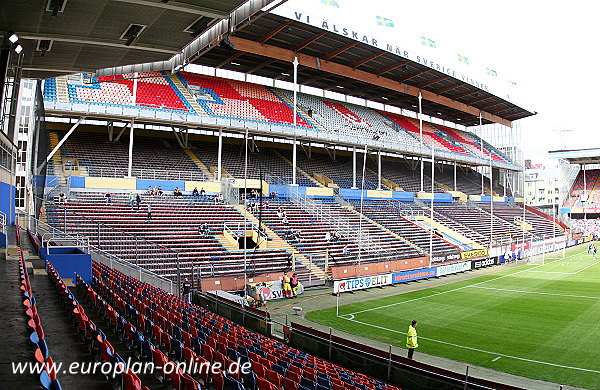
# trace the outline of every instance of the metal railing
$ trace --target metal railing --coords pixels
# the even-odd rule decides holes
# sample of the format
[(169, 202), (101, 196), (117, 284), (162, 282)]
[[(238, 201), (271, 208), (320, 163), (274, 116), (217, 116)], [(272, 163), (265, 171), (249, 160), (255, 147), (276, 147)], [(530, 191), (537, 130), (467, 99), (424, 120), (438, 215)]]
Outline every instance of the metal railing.
[[(286, 196), (295, 204), (299, 206), (306, 212), (312, 215), (318, 220), (327, 224), (342, 237), (354, 242), (358, 245), (359, 251), (359, 257), (364, 256), (380, 256), (383, 250), (371, 233), (363, 228), (360, 223), (321, 202), (306, 196), (300, 196), (297, 186), (290, 186), (286, 188)], [(356, 215), (359, 220), (364, 217), (361, 215)], [(367, 221), (364, 226), (368, 226)]]
[[(211, 181), (211, 179), (204, 171), (173, 171), (156, 169), (134, 168), (132, 170), (132, 177), (139, 179), (151, 179), (174, 180), (203, 181)], [(63, 165), (63, 171), (65, 175), (73, 175), (80, 172), (81, 168), (86, 169), (89, 176), (100, 177), (128, 177), (128, 169), (120, 167), (100, 167), (90, 166), (68, 165)]]
[[(89, 116), (97, 115), (115, 117), (126, 117), (128, 121), (133, 117), (142, 119), (151, 119), (158, 123), (177, 124), (186, 123), (192, 126), (198, 126), (243, 130), (248, 129), (254, 132), (266, 134), (270, 136), (278, 135), (288, 138), (301, 138), (310, 139), (322, 142), (350, 145), (366, 145), (372, 150), (379, 149), (396, 153), (420, 155), (428, 157), (431, 153), (429, 146), (423, 147), (417, 142), (411, 142), (393, 137), (376, 140), (369, 138), (347, 135), (335, 132), (327, 132), (317, 129), (240, 119), (209, 116), (200, 116), (195, 114), (139, 107), (119, 106), (112, 106), (96, 103), (68, 103), (46, 100), (45, 104), (46, 114), (65, 114), (84, 113)], [(436, 150), (436, 159), (454, 161), (476, 165), (489, 165), (489, 159), (475, 156), (463, 155), (451, 152)], [(521, 169), (515, 164), (493, 160), (492, 165), (497, 168), (508, 169)]]
[(49, 204), (47, 208), (48, 220), (54, 227), (71, 236), (79, 235), (89, 238), (89, 243), (110, 256), (119, 258), (158, 275), (170, 279), (175, 279), (178, 284), (182, 277), (188, 277), (192, 275), (193, 264), (180, 265), (180, 253), (161, 244), (153, 242), (144, 238), (121, 230), (90, 218), (56, 204)]
[(75, 246), (80, 248), (91, 254), (93, 259), (109, 266), (128, 275), (173, 294), (177, 294), (179, 290), (177, 283), (148, 270), (103, 249), (99, 248), (91, 243), (89, 239), (81, 235), (77, 235), (66, 233), (55, 227), (41, 221), (30, 215), (24, 216), (24, 218), (27, 223), (26, 228), (36, 236), (41, 237), (46, 242), (61, 242), (67, 245)]

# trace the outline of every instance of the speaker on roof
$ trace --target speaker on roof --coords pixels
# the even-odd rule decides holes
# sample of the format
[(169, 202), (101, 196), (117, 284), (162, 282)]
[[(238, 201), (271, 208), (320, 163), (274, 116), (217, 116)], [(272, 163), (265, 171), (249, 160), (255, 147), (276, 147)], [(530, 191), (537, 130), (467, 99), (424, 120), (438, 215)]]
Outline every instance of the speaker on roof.
[(220, 41), (219, 46), (220, 46), (230, 51), (235, 49), (235, 44), (232, 43), (229, 39), (229, 37), (226, 37)]

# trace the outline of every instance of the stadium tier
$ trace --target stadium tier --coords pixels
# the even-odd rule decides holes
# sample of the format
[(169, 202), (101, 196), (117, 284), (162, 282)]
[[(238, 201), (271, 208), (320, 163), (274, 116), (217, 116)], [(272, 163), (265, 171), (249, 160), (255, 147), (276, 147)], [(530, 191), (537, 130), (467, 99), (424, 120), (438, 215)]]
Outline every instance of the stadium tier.
[[(348, 370), (329, 362), (288, 346), (283, 343), (250, 331), (242, 326), (145, 283), (124, 275), (99, 263), (94, 263), (94, 283), (90, 285), (78, 280), (78, 288), (86, 293), (91, 302), (118, 303), (112, 312), (107, 305), (94, 305), (96, 309), (109, 318), (115, 318), (115, 328), (119, 333), (118, 318), (132, 318), (132, 328), (122, 330), (126, 338), (134, 347), (139, 346), (141, 356), (154, 362), (160, 368), (170, 359), (176, 361), (221, 362), (223, 368), (239, 360), (251, 362), (252, 368), (250, 373), (238, 375), (220, 371), (202, 374), (195, 379), (216, 389), (247, 389), (273, 390), (281, 388), (292, 390), (325, 388), (333, 390), (351, 389), (376, 390), (394, 390), (398, 388), (362, 374)], [(176, 369), (175, 373), (163, 375), (176, 387), (186, 374)], [(131, 308), (127, 313), (126, 306)]]
[[(277, 234), (285, 239), (302, 253), (306, 255), (317, 255), (324, 259), (326, 252), (336, 265), (346, 265), (355, 263), (359, 253), (364, 261), (369, 262), (392, 258), (401, 259), (420, 256), (423, 251), (405, 240), (399, 240), (397, 236), (393, 234), (356, 213), (340, 205), (331, 199), (315, 199), (315, 214), (310, 212), (288, 199), (275, 199), (269, 201), (269, 210), (262, 210), (262, 221)], [(357, 233), (359, 226), (364, 235), (359, 237), (351, 233)], [(343, 230), (344, 224), (350, 228)], [(259, 215), (258, 211), (254, 213), (255, 217)], [(284, 218), (277, 214), (284, 213)], [(340, 237), (335, 239), (336, 232)]]
[[(443, 203), (435, 204), (435, 211), (453, 220), (458, 221), (463, 225), (474, 231), (487, 237), (488, 243), (493, 229), (494, 239), (496, 244), (505, 244), (513, 241), (513, 237), (517, 238), (524, 234), (524, 230), (518, 227), (513, 223), (500, 218), (494, 214), (493, 216), (483, 208), (479, 207), (485, 204), (479, 203), (476, 207), (461, 203), (453, 203), (449, 204)], [(526, 236), (531, 239), (531, 234), (527, 231)]]
[[(72, 159), (80, 167), (84, 168), (85, 174), (89, 176), (122, 177), (127, 176), (128, 170), (128, 138), (122, 138), (117, 141), (109, 141), (106, 134), (77, 132), (70, 136), (60, 149), (63, 161)], [(136, 176), (170, 180), (176, 180), (183, 176), (197, 175), (202, 176), (203, 172), (175, 142), (152, 138), (137, 137), (134, 143), (132, 165), (132, 175)]]
[[(364, 215), (384, 226), (413, 247), (417, 247), (421, 253), (429, 253), (430, 239), (429, 231), (410, 220), (414, 213), (411, 207), (412, 203), (406, 206), (401, 203), (395, 203), (385, 200), (373, 200), (363, 201), (362, 207), (360, 200), (351, 200), (351, 202), (357, 210), (361, 210)], [(457, 247), (449, 242), (435, 235), (434, 234), (432, 242), (432, 248), (435, 254), (442, 255), (457, 252)]]
[[(179, 198), (167, 196), (157, 197), (142, 195), (142, 205), (139, 211), (130, 203), (128, 193), (113, 194), (111, 203), (107, 204), (103, 193), (81, 192), (63, 204), (49, 204), (47, 210), (49, 224), (66, 230), (69, 234), (79, 234), (90, 237), (101, 248), (134, 264), (140, 265), (160, 275), (173, 279), (177, 274), (177, 268), (187, 275), (198, 274), (205, 276), (242, 274), (247, 269), (259, 273), (280, 272), (289, 266), (290, 254), (284, 250), (256, 250), (248, 251), (246, 261), (242, 250), (227, 250), (217, 236), (222, 236), (226, 225), (234, 227), (245, 222), (244, 217), (234, 207), (215, 203), (212, 195), (201, 198)], [(201, 234), (198, 227), (203, 224), (208, 224), (209, 234)], [(152, 220), (147, 220), (147, 207), (149, 203), (152, 208)], [(166, 249), (177, 252), (179, 256), (172, 255), (176, 252), (152, 253)], [(141, 252), (151, 252), (142, 257)], [(163, 246), (157, 248), (149, 243)]]
[[(247, 119), (256, 121), (289, 125), (293, 125), (293, 108), (270, 88), (260, 85), (234, 80), (225, 79), (185, 72), (181, 72), (176, 75), (184, 85), (194, 91), (195, 98), (208, 114), (219, 117)], [(302, 127), (313, 127), (298, 113), (296, 125)]]
[[(133, 149), (132, 175), (139, 178), (173, 180), (205, 180), (214, 179), (218, 163), (218, 147), (216, 143), (192, 141), (190, 150), (184, 152), (174, 139), (142, 137), (136, 136)], [(74, 170), (76, 164), (79, 172), (70, 172), (74, 175), (98, 177), (125, 177), (128, 171), (128, 137), (122, 137), (116, 141), (109, 141), (106, 134), (91, 132), (74, 132), (60, 148), (61, 158), (67, 171)], [(223, 144), (222, 159), (223, 177), (257, 179), (261, 178), (271, 184), (290, 184), (292, 180), (292, 154), (290, 150), (272, 149), (267, 146), (253, 147), (248, 154), (248, 168), (245, 170), (245, 156), (243, 144), (228, 143), (226, 139)], [(325, 186), (353, 188), (353, 167), (351, 155), (336, 155), (335, 160), (329, 155), (313, 152), (310, 157), (301, 151), (297, 156), (297, 184), (308, 187)], [(420, 191), (420, 168), (401, 161), (382, 158), (382, 190)], [(457, 190), (469, 194), (481, 194), (481, 174), (469, 168), (458, 168), (457, 173)], [(451, 166), (445, 166), (445, 170), (436, 170), (434, 193), (454, 190), (454, 174)], [(365, 172), (364, 189), (378, 189), (377, 160), (369, 155)], [(357, 149), (357, 169), (356, 185), (359, 189), (362, 184), (362, 167), (364, 155)], [(425, 164), (424, 187), (426, 192), (431, 192), (430, 167)], [(494, 185), (495, 196), (505, 192), (502, 187)], [(489, 194), (489, 178), (484, 181), (485, 194)], [(57, 141), (65, 135), (61, 132), (53, 132)]]
[[(44, 80), (43, 98), (49, 101), (61, 100), (57, 95), (57, 83), (68, 87), (68, 96), (63, 97), (69, 102), (84, 103), (88, 102), (116, 106), (135, 106), (183, 113), (287, 125), (293, 125), (292, 92), (251, 83), (186, 72), (169, 75), (165, 72), (144, 72), (137, 75), (127, 74), (89, 79), (85, 76), (70, 78), (64, 77)], [(420, 144), (418, 120), (397, 114), (375, 110), (367, 107), (327, 99), (299, 92), (298, 103), (297, 126), (330, 132), (346, 136), (371, 140), (392, 141), (417, 150)], [(500, 162), (510, 162), (496, 148), (485, 142), (482, 149), (480, 140), (471, 133), (435, 124), (424, 122), (423, 131), (424, 143), (437, 150), (472, 157), (490, 158)]]
[(113, 76), (93, 78), (87, 83), (71, 80), (67, 81), (69, 99), (73, 102), (95, 102), (110, 105), (140, 106), (147, 108), (185, 112), (194, 112), (193, 108), (185, 99), (182, 94), (175, 86), (172, 80), (163, 72), (144, 72), (138, 73), (135, 79), (133, 74), (126, 74)]
[(574, 232), (582, 233), (587, 236), (592, 235), (596, 237), (600, 237), (600, 219), (571, 219), (571, 226)]
[[(303, 171), (312, 176), (317, 175), (323, 175), (332, 182), (334, 187), (345, 188), (353, 188), (353, 167), (351, 158), (348, 157), (338, 156), (333, 160), (327, 155), (313, 153), (310, 157), (303, 153), (297, 154), (297, 164)], [(377, 189), (377, 174), (370, 169), (365, 169), (364, 186), (365, 189)], [(357, 170), (356, 187), (361, 188), (363, 171), (362, 166), (362, 157), (359, 153), (357, 156)], [(292, 157), (291, 152), (287, 151), (282, 153), (289, 161)], [(383, 184), (381, 188), (388, 189)]]
[(600, 170), (595, 169), (593, 170), (580, 170), (573, 184), (570, 192), (562, 206), (568, 208), (573, 207), (580, 207), (584, 206), (589, 207), (600, 207)]
[[(532, 226), (527, 227), (529, 232), (539, 237), (550, 237), (554, 234), (559, 235), (563, 234), (564, 232), (559, 226), (554, 224), (551, 216), (541, 213), (540, 214), (545, 215), (545, 217), (533, 213), (528, 210), (525, 210), (525, 223)], [(493, 211), (494, 215), (513, 225), (518, 225), (523, 219), (524, 211), (522, 207), (517, 207), (506, 204), (497, 203), (492, 207), (494, 207)], [(482, 203), (478, 205), (480, 207), (490, 213), (490, 207), (489, 203)]]
[[(248, 164), (246, 170), (244, 146), (224, 143), (222, 154), (222, 166), (225, 177), (260, 179), (262, 174), (262, 179), (271, 184), (290, 184), (292, 181), (292, 166), (282, 159), (279, 152), (271, 149), (263, 148), (253, 150), (248, 153)], [(218, 165), (218, 149), (216, 144), (205, 142), (204, 143), (194, 142), (195, 148), (193, 151), (200, 160), (212, 171), (216, 170)], [(316, 182), (297, 171), (297, 183), (302, 186), (317, 186)]]

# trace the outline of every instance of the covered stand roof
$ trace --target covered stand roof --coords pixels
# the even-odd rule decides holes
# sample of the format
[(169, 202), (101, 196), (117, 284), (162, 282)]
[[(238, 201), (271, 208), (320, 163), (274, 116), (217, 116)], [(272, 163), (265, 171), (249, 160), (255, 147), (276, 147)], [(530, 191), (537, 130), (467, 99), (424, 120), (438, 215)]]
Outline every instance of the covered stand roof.
[(423, 94), (423, 113), (466, 126), (479, 125), (479, 112), (483, 114), (483, 123), (500, 123), (508, 125), (513, 121), (536, 114), (474, 85), (422, 64), (408, 60), (398, 55), (351, 38), (269, 12), (243, 26), (230, 35), (229, 39), (235, 47), (215, 44), (201, 55), (193, 59), (194, 63), (293, 82), (293, 68), (291, 62), (294, 55), (299, 56), (298, 83), (416, 111), (418, 92)]
[[(24, 50), (23, 78), (45, 78), (67, 73), (95, 72), (102, 75), (154, 70), (175, 70), (190, 62), (278, 79), (292, 80), (292, 59), (296, 54), (300, 62), (298, 80), (300, 84), (338, 92), (415, 111), (419, 92), (423, 97), (423, 113), (466, 126), (478, 125), (480, 112), (485, 124), (495, 122), (510, 126), (512, 121), (536, 114), (487, 91), (484, 86), (454, 77), (442, 71), (408, 59), (353, 38), (269, 12), (268, 11), (286, 0), (205, 0), (201, 2), (190, 0), (83, 0), (79, 1), (57, 0), (23, 0), (9, 7), (3, 7), (0, 17), (0, 30), (17, 32)], [(227, 36), (233, 45), (221, 44)]]
[(559, 150), (553, 151), (549, 151), (549, 158), (554, 159), (563, 159), (567, 161), (572, 164), (585, 165), (600, 164), (600, 148), (589, 148), (585, 149)]
[(144, 0), (21, 0), (3, 5), (0, 14), (0, 35), (12, 30), (19, 36), (24, 55), (23, 78), (46, 78), (68, 73), (91, 72), (101, 68), (164, 60), (181, 51), (183, 47), (218, 21), (229, 17), (232, 12), (248, 0), (180, 0), (174, 1)]

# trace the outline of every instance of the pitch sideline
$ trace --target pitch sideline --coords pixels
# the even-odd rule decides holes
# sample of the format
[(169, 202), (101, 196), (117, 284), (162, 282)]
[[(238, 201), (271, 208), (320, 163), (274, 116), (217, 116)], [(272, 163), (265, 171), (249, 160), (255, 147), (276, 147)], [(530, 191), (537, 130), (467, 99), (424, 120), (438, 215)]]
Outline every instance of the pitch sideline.
[[(512, 276), (535, 269), (563, 260), (562, 258), (543, 264), (538, 265), (532, 268), (522, 270), (480, 282), (437, 293), (417, 298), (407, 300), (386, 305), (375, 307), (354, 312), (345, 315), (353, 315), (380, 309), (394, 306), (415, 301), (436, 296), (452, 292), (461, 290), (466, 288), (475, 286), (492, 281), (498, 280), (510, 276)], [(583, 253), (588, 250), (586, 250), (579, 252), (575, 253), (564, 258), (569, 258)], [(343, 315), (338, 316), (343, 318)]]

